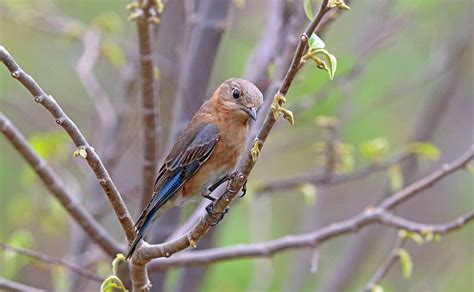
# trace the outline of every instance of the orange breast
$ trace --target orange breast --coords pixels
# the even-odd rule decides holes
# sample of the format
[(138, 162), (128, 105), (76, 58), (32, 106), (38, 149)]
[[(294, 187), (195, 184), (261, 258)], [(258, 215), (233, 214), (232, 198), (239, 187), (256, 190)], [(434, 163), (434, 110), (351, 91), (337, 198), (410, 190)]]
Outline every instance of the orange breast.
[(248, 133), (248, 126), (237, 123), (232, 123), (232, 121), (226, 121), (217, 123), (219, 130), (220, 138), (211, 156), (191, 178), (184, 184), (182, 189), (184, 197), (201, 195), (203, 190), (216, 182), (222, 177), (232, 171), (236, 165), (244, 149)]

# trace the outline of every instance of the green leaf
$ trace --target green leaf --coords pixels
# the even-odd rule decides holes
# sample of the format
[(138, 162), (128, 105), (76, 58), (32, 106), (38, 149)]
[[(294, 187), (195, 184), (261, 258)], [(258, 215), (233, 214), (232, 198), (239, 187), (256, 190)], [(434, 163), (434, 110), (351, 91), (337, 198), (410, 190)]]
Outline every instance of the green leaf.
[(103, 292), (114, 292), (114, 289), (118, 289), (120, 291), (127, 291), (121, 280), (117, 276), (118, 269), (118, 265), (123, 261), (126, 261), (125, 257), (123, 254), (119, 253), (112, 262), (112, 275), (106, 278), (102, 284), (101, 283), (100, 291)]
[(389, 148), (389, 144), (387, 140), (383, 137), (379, 137), (372, 140), (368, 141), (362, 143), (360, 147), (360, 151), (362, 155), (363, 156), (373, 162), (377, 162), (381, 160)]
[(411, 277), (413, 270), (413, 264), (411, 258), (409, 254), (404, 248), (400, 249), (399, 248), (398, 255), (400, 262), (403, 276), (408, 279), (409, 278)]
[(304, 0), (304, 10), (307, 17), (310, 21), (313, 19), (314, 15), (313, 10), (314, 12), (312, 0)]
[(335, 56), (331, 54), (326, 50), (324, 49), (316, 49), (315, 51), (314, 49), (314, 54), (320, 54), (324, 56), (326, 58), (327, 62), (327, 71), (331, 80), (333, 79), (337, 68), (337, 60)]
[(399, 190), (403, 187), (404, 181), (403, 174), (402, 176), (400, 165), (396, 164), (391, 166), (387, 169), (387, 173), (389, 177), (390, 181), (390, 187), (392, 192), (395, 192)]
[(302, 184), (299, 188), (299, 189), (303, 195), (304, 200), (307, 205), (311, 206), (316, 204), (316, 199), (317, 191), (316, 187), (312, 184), (306, 183), (307, 184)]
[(407, 146), (407, 152), (415, 154), (422, 156), (424, 156), (429, 159), (434, 160), (438, 160), (440, 156), (440, 152), (439, 148), (435, 145), (431, 143), (425, 142), (416, 142), (408, 145)]
[(323, 40), (316, 35), (318, 34), (313, 33), (310, 38), (308, 42), (308, 44), (310, 49), (321, 49), (325, 48), (325, 44)]

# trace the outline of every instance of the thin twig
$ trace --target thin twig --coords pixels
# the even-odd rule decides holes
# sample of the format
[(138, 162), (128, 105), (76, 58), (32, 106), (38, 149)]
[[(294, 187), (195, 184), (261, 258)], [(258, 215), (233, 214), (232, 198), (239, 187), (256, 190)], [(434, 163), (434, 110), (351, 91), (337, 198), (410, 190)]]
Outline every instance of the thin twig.
[(4, 290), (7, 291), (26, 291), (30, 292), (45, 291), (47, 291), (39, 288), (16, 282), (6, 279), (0, 277), (0, 290), (6, 289)]
[(22, 255), (29, 257), (41, 262), (56, 266), (60, 266), (64, 267), (69, 270), (81, 275), (86, 278), (96, 282), (102, 282), (106, 279), (88, 270), (74, 264), (70, 263), (58, 258), (54, 257), (38, 252), (24, 248), (11, 246), (5, 243), (0, 242), (0, 248)]
[(399, 251), (404, 245), (406, 241), (406, 237), (397, 237), (396, 241), (393, 248), (389, 255), (382, 264), (377, 270), (371, 278), (367, 284), (365, 288), (365, 291), (372, 291), (372, 290), (382, 279), (388, 272), (389, 270), (399, 257)]
[(4, 47), (0, 45), (0, 59), (11, 73), (12, 77), (18, 80), (32, 95), (35, 101), (44, 106), (51, 114), (54, 117), (57, 124), (62, 126), (78, 149), (82, 149), (86, 151), (86, 160), (96, 176), (98, 181), (108, 198), (125, 233), (128, 240), (130, 241), (134, 239), (133, 226), (133, 222), (120, 194), (103, 163), (93, 148), (89, 144), (82, 133), (74, 122), (69, 118), (51, 95), (47, 95), (44, 91), (32, 77), (23, 71)]
[(292, 178), (263, 183), (261, 187), (258, 188), (257, 192), (263, 194), (271, 192), (294, 188), (302, 184), (309, 183), (317, 185), (328, 186), (336, 185), (349, 182), (360, 179), (363, 179), (377, 172), (388, 170), (389, 167), (406, 161), (411, 155), (407, 153), (402, 153), (382, 162), (371, 164), (354, 171), (350, 173), (330, 176), (330, 179), (326, 179), (325, 173), (313, 174), (306, 174)]
[(9, 119), (0, 112), (0, 131), (31, 166), (46, 187), (51, 193), (61, 204), (76, 222), (93, 241), (105, 251), (108, 255), (112, 256), (121, 250), (120, 246), (99, 223), (94, 218), (85, 208), (80, 205), (74, 197), (68, 192), (60, 178), (46, 162), (32, 149), (27, 140), (9, 120)]

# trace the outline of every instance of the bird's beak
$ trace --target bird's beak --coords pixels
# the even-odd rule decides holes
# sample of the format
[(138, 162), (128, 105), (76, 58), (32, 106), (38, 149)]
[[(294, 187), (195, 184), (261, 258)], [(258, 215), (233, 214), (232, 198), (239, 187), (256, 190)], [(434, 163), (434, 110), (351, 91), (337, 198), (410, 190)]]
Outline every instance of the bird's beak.
[(244, 107), (243, 109), (250, 117), (251, 118), (254, 120), (256, 120), (257, 116), (257, 110), (254, 108), (250, 108)]

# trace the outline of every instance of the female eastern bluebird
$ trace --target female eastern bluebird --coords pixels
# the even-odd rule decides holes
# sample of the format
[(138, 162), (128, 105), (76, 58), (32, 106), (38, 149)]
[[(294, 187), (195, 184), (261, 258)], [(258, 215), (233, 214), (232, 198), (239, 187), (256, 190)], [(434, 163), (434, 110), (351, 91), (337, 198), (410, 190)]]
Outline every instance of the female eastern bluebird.
[(244, 149), (248, 134), (250, 117), (255, 121), (257, 109), (262, 105), (263, 99), (262, 94), (257, 87), (247, 80), (233, 78), (227, 80), (219, 86), (210, 99), (203, 103), (179, 137), (160, 169), (154, 185), (154, 194), (151, 200), (140, 216), (135, 225), (136, 236), (129, 249), (127, 259), (132, 256), (139, 242), (147, 234), (155, 219), (167, 209), (195, 200), (203, 196), (211, 200), (209, 188), (223, 181), (234, 168)]

